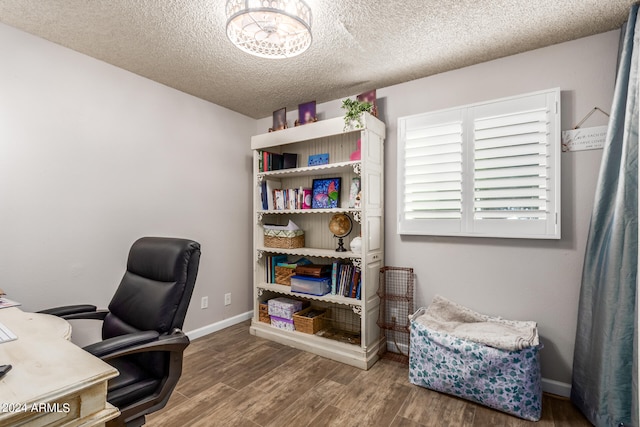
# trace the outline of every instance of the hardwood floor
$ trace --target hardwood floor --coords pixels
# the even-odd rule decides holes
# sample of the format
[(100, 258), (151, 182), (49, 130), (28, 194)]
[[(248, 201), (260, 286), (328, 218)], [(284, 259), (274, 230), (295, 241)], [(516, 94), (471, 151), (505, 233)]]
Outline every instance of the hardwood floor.
[(182, 377), (168, 404), (163, 410), (147, 417), (147, 427), (233, 426), (272, 427), (291, 426), (388, 426), (400, 427), (447, 426), (502, 426), (516, 427), (591, 426), (588, 422), (568, 400), (547, 395), (543, 397), (542, 420), (534, 423), (457, 398), (442, 394), (410, 384), (408, 380), (408, 366), (382, 359), (369, 370), (365, 371), (250, 335), (248, 321), (194, 341), (186, 350)]

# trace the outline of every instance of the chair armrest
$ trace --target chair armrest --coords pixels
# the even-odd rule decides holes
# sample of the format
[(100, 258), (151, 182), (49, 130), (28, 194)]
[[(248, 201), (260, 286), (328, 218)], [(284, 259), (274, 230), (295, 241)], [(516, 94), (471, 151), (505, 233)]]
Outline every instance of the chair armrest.
[(105, 359), (111, 358), (115, 354), (128, 349), (157, 340), (159, 336), (158, 331), (142, 331), (114, 337), (83, 347), (85, 348), (82, 348), (95, 356)]
[(57, 307), (38, 311), (38, 313), (48, 314), (53, 315), (60, 317), (71, 314), (95, 312), (97, 307), (93, 305), (82, 304), (84, 305), (73, 305)]
[(172, 352), (181, 353), (190, 343), (189, 338), (181, 330), (176, 328), (170, 334), (164, 335), (157, 335), (156, 331), (150, 331), (156, 334), (157, 339), (152, 341), (144, 342), (128, 347), (122, 347), (114, 350), (105, 355), (97, 356), (104, 360), (107, 360), (132, 354), (154, 352)]
[(57, 307), (38, 311), (38, 313), (54, 315), (68, 320), (79, 319), (83, 319), (104, 320), (109, 311), (107, 310), (97, 310), (96, 306), (92, 305), (88, 305), (74, 305)]

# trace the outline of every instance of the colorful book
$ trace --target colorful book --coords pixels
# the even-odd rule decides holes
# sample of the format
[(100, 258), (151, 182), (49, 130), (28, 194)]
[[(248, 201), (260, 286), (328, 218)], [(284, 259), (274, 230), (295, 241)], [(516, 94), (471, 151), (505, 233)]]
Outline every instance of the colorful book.
[(312, 205), (312, 189), (310, 188), (302, 188), (302, 200), (301, 209), (311, 209)]
[(267, 191), (266, 180), (263, 180), (260, 187), (260, 196), (263, 210), (267, 210), (268, 209), (268, 205), (267, 196), (268, 192)]
[(274, 193), (274, 209), (277, 210), (284, 210), (285, 208), (285, 197), (284, 190), (280, 189), (276, 189), (273, 193)]
[(361, 272), (359, 267), (356, 267), (355, 266), (352, 281), (350, 298), (356, 298), (358, 285), (360, 281), (360, 278)]
[(340, 261), (335, 260), (332, 264), (331, 283), (331, 292), (329, 292), (333, 295), (336, 295), (336, 288), (338, 276), (340, 265)]
[(265, 179), (266, 191), (265, 191), (267, 202), (267, 210), (275, 210), (274, 197), (274, 190), (281, 188), (281, 183), (280, 181)]

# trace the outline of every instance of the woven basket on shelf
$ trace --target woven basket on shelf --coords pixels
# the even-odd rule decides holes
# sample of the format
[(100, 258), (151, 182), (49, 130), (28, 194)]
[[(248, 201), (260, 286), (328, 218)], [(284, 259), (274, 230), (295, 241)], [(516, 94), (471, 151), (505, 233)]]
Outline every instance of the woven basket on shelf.
[[(313, 307), (309, 307), (293, 314), (294, 325), (296, 331), (310, 334), (314, 334), (323, 329), (325, 325), (327, 313), (327, 309), (321, 309)], [(321, 313), (313, 317), (304, 316), (311, 310)]]
[(266, 323), (270, 323), (270, 317), (268, 313), (268, 305), (265, 301), (265, 303), (260, 303), (259, 306), (259, 321), (262, 322)]
[(291, 277), (296, 273), (294, 268), (279, 266), (275, 266), (275, 283), (287, 286), (291, 286)]
[(265, 230), (264, 237), (264, 246), (267, 247), (283, 249), (292, 249), (304, 247), (305, 243), (304, 232), (300, 230), (293, 233), (272, 233), (271, 230)]

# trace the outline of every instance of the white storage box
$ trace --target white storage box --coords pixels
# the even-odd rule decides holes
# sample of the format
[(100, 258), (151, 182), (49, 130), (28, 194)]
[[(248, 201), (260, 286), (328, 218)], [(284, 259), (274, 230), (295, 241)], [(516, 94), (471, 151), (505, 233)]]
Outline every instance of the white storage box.
[(269, 315), (289, 320), (293, 320), (293, 314), (303, 309), (303, 302), (301, 301), (283, 297), (279, 297), (268, 300), (268, 313)]

